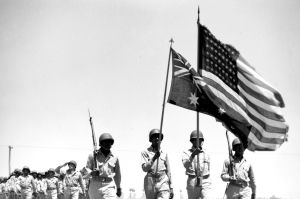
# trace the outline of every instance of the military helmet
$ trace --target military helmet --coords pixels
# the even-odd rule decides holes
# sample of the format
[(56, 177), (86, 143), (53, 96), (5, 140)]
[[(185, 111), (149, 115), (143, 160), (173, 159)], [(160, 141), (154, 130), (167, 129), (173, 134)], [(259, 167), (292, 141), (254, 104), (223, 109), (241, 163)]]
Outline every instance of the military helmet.
[(68, 162), (68, 166), (69, 164), (73, 164), (75, 167), (76, 169), (77, 165), (76, 161), (72, 160)]
[[(190, 137), (190, 141), (192, 141), (192, 139), (197, 139), (197, 130), (195, 130), (191, 132)], [(199, 132), (199, 139), (205, 140), (204, 139), (203, 134), (200, 130)]]
[[(149, 140), (151, 143), (151, 137), (156, 134), (160, 135), (158, 134), (160, 134), (160, 130), (158, 129), (152, 129), (149, 133)], [(163, 140), (163, 135), (161, 132), (161, 140)]]
[(99, 145), (102, 141), (107, 140), (111, 140), (113, 145), (114, 141), (114, 140), (111, 134), (107, 133), (104, 133), (100, 135), (99, 140)]
[(47, 171), (49, 175), (51, 171), (52, 172), (55, 174), (55, 170), (52, 168), (51, 168)]
[(30, 174), (30, 170), (28, 166), (24, 166), (22, 170), (23, 173), (26, 169)]
[(17, 168), (18, 169), (15, 169), (13, 173), (15, 174), (18, 173), (22, 173), (22, 171), (21, 170)]
[(32, 174), (37, 174), (37, 171), (36, 170), (32, 170), (31, 173)]
[(235, 138), (232, 142), (232, 148), (236, 145), (241, 144), (242, 144), (242, 143), (239, 138)]

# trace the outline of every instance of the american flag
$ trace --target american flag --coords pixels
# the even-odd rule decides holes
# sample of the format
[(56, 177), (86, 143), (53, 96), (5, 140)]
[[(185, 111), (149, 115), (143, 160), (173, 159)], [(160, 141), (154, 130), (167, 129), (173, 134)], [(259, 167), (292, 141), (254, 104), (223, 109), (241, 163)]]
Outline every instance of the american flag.
[(231, 118), (247, 126), (251, 126), (248, 136), (248, 150), (276, 150), (287, 138), (288, 127), (282, 114), (281, 110), (284, 106), (283, 100), (279, 92), (268, 83), (243, 59), (238, 51), (231, 46), (222, 43), (205, 27), (200, 25), (203, 44), (202, 47), (202, 66), (200, 66), (203, 81), (206, 83), (203, 88), (206, 94), (215, 105), (221, 109)]

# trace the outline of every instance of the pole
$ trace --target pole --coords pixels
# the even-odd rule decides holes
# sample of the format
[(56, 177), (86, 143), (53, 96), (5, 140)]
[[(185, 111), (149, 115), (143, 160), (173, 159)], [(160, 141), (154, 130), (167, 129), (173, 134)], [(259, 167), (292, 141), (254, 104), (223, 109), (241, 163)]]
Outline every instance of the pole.
[[(198, 29), (197, 48), (197, 70), (200, 75), (200, 69), (202, 62), (202, 53), (200, 37), (200, 10), (198, 5), (198, 14), (197, 25)], [(197, 156), (197, 166), (196, 170), (197, 180), (197, 186), (201, 186), (202, 184), (202, 174), (200, 171), (200, 162), (199, 153)], [(200, 118), (198, 110), (196, 113), (197, 115), (197, 139), (196, 146), (198, 150), (200, 148), (199, 137), (199, 122)]]
[(11, 152), (13, 147), (9, 145), (8, 147), (9, 149), (9, 160), (8, 164), (9, 168), (9, 176), (11, 173)]
[[(162, 135), (162, 131), (163, 125), (164, 114), (165, 106), (166, 96), (168, 81), (169, 72), (170, 60), (171, 57), (172, 43), (175, 41), (171, 38), (169, 42), (170, 42), (170, 47), (168, 61), (166, 77), (164, 92), (163, 102), (162, 106), (162, 110), (160, 126), (159, 141), (158, 146), (158, 150), (160, 153), (160, 147)], [(158, 167), (159, 157), (157, 160), (157, 164), (156, 171), (157, 172)]]

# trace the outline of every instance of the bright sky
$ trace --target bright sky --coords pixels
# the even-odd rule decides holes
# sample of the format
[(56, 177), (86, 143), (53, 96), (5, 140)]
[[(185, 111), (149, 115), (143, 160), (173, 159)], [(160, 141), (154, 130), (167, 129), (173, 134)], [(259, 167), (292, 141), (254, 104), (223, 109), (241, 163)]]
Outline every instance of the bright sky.
[[(140, 152), (149, 146), (148, 133), (153, 128), (158, 128), (160, 124), (165, 79), (167, 68), (170, 38), (174, 38), (173, 48), (187, 58), (195, 68), (197, 61), (197, 7), (200, 6), (200, 21), (210, 29), (220, 41), (234, 45), (265, 79), (281, 92), (286, 104), (284, 115), (290, 126), (289, 141), (275, 152), (246, 152), (245, 156), (253, 165), (257, 181), (257, 196), (268, 197), (274, 195), (284, 198), (298, 198), (300, 191), (297, 185), (300, 178), (300, 134), (296, 133), (300, 130), (299, 111), (300, 61), (297, 55), (300, 50), (300, 14), (299, 9), (300, 3), (296, 0), (257, 0), (197, 1), (171, 0), (157, 1), (125, 0), (121, 1), (73, 0), (42, 0), (0, 0), (0, 159), (0, 176), (8, 176), (8, 145), (12, 146), (12, 170), (26, 165), (38, 171), (44, 171), (73, 159), (77, 161), (79, 169), (85, 166), (88, 154), (92, 152), (92, 141), (88, 115), (90, 108), (97, 137), (104, 132), (110, 132), (116, 140), (112, 150), (120, 157), (122, 176), (122, 186), (126, 196), (130, 188), (135, 188), (139, 194), (143, 187), (143, 173), (140, 164)], [(181, 192), (186, 198), (186, 178), (181, 161), (182, 151), (190, 148), (189, 133), (196, 128), (196, 113), (170, 104), (166, 104), (163, 131), (165, 137), (161, 148), (169, 153), (175, 191), (175, 198), (179, 198)], [(223, 161), (227, 156), (227, 147), (225, 129), (212, 118), (201, 114), (200, 119), (200, 129), (204, 132), (205, 140), (204, 145), (211, 157), (211, 172), (213, 187), (213, 196), (222, 199), (226, 185), (220, 178)]]

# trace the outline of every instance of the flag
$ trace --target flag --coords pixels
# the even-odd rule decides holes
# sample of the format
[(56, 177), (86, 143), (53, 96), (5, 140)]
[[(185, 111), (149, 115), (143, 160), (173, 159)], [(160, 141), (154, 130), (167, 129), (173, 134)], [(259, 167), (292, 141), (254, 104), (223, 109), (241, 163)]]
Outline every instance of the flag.
[(168, 103), (191, 110), (203, 113), (211, 116), (215, 118), (219, 122), (220, 122), (234, 134), (239, 137), (245, 146), (247, 147), (247, 135), (249, 134), (243, 132), (249, 132), (250, 126), (243, 123), (235, 120), (231, 118), (220, 108), (215, 105), (206, 95), (201, 85), (203, 83), (203, 79), (200, 76), (184, 57), (173, 49), (171, 49), (172, 53), (172, 78), (171, 87), (169, 92)]
[(247, 136), (247, 145), (249, 150), (275, 150), (283, 144), (287, 139), (288, 126), (282, 114), (282, 110), (284, 103), (280, 93), (268, 83), (256, 72), (254, 68), (247, 63), (240, 54), (233, 46), (221, 43), (206, 27), (200, 25), (202, 48), (202, 65), (200, 68), (203, 80), (202, 88), (208, 97), (214, 104), (225, 112), (228, 117), (232, 119), (234, 128), (250, 127), (248, 131), (243, 131), (240, 136)]
[(176, 50), (171, 49), (172, 53), (172, 79), (171, 86), (168, 99), (168, 103), (169, 103), (191, 110), (204, 113), (210, 115), (214, 116), (218, 108), (204, 95), (204, 93), (199, 86), (199, 81), (198, 83), (200, 77), (196, 71), (191, 66), (187, 60), (180, 54), (175, 51)]

